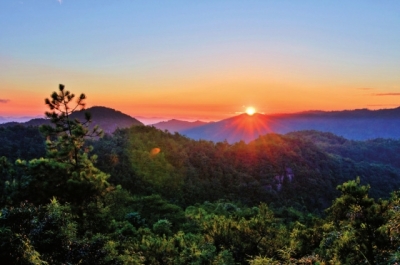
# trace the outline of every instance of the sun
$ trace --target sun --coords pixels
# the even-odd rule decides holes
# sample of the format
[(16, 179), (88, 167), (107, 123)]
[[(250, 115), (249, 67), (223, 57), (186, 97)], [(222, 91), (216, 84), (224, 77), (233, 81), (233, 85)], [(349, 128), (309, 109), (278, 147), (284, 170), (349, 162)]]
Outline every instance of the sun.
[(256, 112), (255, 108), (251, 107), (249, 107), (246, 109), (246, 113), (251, 116)]

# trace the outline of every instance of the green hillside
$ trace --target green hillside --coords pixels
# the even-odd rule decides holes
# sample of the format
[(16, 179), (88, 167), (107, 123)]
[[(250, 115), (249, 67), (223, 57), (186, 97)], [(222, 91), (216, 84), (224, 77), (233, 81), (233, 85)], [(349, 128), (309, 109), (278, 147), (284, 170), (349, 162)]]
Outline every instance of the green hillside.
[(90, 126), (91, 116), (87, 114), (82, 121), (69, 119), (60, 104), (69, 98), (61, 85), (60, 90), (47, 104), (57, 110), (48, 114), (53, 126), (34, 127), (12, 126), (0, 128), (0, 256), (3, 264), (214, 264), (395, 264), (400, 262), (399, 253), (400, 202), (398, 192), (400, 186), (399, 141), (387, 139), (352, 141), (331, 134), (314, 131), (302, 131), (285, 135), (267, 134), (249, 143), (241, 142), (230, 144), (226, 142), (196, 141), (183, 136), (140, 125), (117, 130), (98, 139), (103, 134), (99, 128)]

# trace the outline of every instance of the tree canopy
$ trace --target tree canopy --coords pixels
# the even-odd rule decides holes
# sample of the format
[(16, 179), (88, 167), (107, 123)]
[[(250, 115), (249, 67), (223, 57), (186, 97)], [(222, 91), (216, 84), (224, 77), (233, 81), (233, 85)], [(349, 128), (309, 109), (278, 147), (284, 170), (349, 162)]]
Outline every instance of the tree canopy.
[[(86, 95), (76, 97), (61, 84), (58, 92), (53, 92), (45, 102), (50, 110), (46, 114), (52, 124), (40, 127), (43, 137), (33, 128), (9, 127), (0, 134), (5, 140), (0, 159), (0, 260), (6, 264), (146, 264), (225, 264), (396, 264), (400, 262), (400, 201), (398, 192), (400, 175), (400, 168), (392, 158), (380, 153), (376, 158), (370, 154), (378, 150), (395, 155), (400, 142), (382, 140), (351, 142), (335, 135), (318, 132), (299, 132), (286, 135), (269, 134), (247, 144), (243, 142), (232, 144), (225, 142), (196, 141), (147, 126), (136, 126), (126, 129), (119, 129), (103, 138), (99, 127), (89, 127), (92, 118), (88, 113), (83, 120), (71, 118), (71, 114), (84, 108)], [(21, 137), (12, 137), (15, 131)], [(29, 152), (14, 149), (26, 148)]]

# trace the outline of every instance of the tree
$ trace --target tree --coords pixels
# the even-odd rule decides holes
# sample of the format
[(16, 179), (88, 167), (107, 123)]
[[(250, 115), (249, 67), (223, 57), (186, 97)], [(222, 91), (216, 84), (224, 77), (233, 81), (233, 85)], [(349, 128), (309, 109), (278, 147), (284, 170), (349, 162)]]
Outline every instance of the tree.
[(86, 98), (85, 94), (81, 94), (78, 99), (75, 106), (69, 106), (76, 95), (64, 90), (64, 85), (60, 84), (59, 87), (59, 92), (53, 92), (50, 99), (46, 98), (45, 102), (49, 107), (51, 111), (45, 113), (53, 125), (44, 125), (40, 127), (41, 131), (47, 138), (47, 144), (48, 156), (55, 159), (56, 161), (69, 163), (74, 166), (75, 169), (78, 169), (84, 165), (85, 161), (84, 155), (90, 150), (83, 148), (86, 137), (98, 137), (103, 135), (103, 131), (96, 126), (91, 130), (89, 130), (89, 125), (92, 121), (90, 112), (85, 112), (85, 121), (81, 122), (80, 120), (71, 118), (71, 114), (78, 109), (84, 109), (85, 104), (84, 101)]
[(387, 214), (388, 212), (387, 220), (384, 225), (379, 228), (381, 234), (385, 236), (390, 243), (385, 246), (380, 246), (381, 252), (390, 253), (389, 258), (390, 264), (395, 264), (400, 262), (400, 199), (400, 195), (399, 191), (394, 191), (389, 201), (388, 209)]
[(75, 105), (73, 105), (73, 100), (75, 95), (65, 90), (63, 85), (59, 85), (59, 92), (53, 92), (50, 99), (45, 100), (51, 111), (45, 113), (53, 125), (43, 125), (40, 129), (46, 138), (46, 143), (47, 151), (46, 158), (35, 159), (28, 161), (23, 161), (17, 160), (17, 164), (23, 168), (24, 174), (21, 179), (21, 185), (23, 188), (20, 194), (22, 199), (40, 204), (48, 202), (53, 196), (64, 202), (68, 202), (79, 205), (83, 202), (91, 200), (97, 196), (102, 194), (107, 190), (108, 184), (107, 179), (109, 176), (94, 166), (96, 156), (88, 156), (92, 148), (85, 146), (85, 139), (88, 137), (100, 137), (104, 133), (96, 126), (90, 131), (91, 116), (87, 111), (84, 122), (77, 119), (72, 119), (71, 115), (74, 111), (84, 108), (86, 96), (83, 94), (80, 95)]
[(360, 186), (360, 178), (355, 179), (338, 186), (337, 189), (343, 194), (334, 201), (332, 206), (327, 209), (328, 214), (328, 218), (331, 222), (325, 225), (326, 233), (321, 243), (321, 247), (327, 258), (347, 264), (362, 264), (360, 263), (375, 264), (380, 263), (384, 258), (385, 254), (380, 251), (390, 244), (390, 242), (386, 235), (381, 233), (380, 228), (386, 223), (388, 208), (388, 202), (383, 200), (376, 201), (368, 196), (369, 186)]

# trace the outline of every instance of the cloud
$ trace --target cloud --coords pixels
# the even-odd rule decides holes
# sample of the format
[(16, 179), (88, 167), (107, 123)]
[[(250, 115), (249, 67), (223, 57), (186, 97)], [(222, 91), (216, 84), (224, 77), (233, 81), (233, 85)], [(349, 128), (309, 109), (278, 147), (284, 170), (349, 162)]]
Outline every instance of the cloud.
[(396, 106), (396, 107), (400, 105), (398, 104), (370, 104), (366, 106), (371, 107), (377, 107), (392, 106)]
[(59, 2), (60, 6), (62, 4), (63, 0), (57, 0), (57, 2)]
[(373, 94), (376, 96), (400, 96), (400, 93), (376, 93), (378, 94)]
[(0, 99), (0, 103), (7, 103), (11, 100), (8, 99)]
[(363, 87), (361, 88), (356, 88), (359, 90), (373, 90), (373, 88)]

